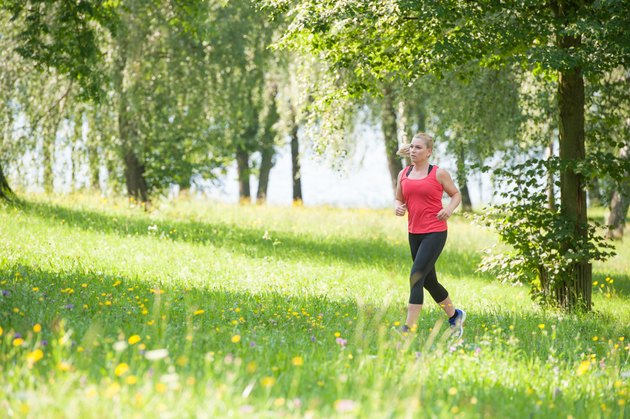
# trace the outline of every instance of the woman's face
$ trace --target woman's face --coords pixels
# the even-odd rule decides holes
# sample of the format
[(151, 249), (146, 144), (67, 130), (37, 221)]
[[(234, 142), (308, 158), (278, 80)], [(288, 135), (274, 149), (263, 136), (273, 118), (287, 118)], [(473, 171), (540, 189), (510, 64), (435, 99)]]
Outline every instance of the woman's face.
[(412, 162), (421, 162), (428, 159), (432, 152), (432, 149), (428, 149), (423, 139), (414, 139), (411, 144), (410, 149), (410, 158)]

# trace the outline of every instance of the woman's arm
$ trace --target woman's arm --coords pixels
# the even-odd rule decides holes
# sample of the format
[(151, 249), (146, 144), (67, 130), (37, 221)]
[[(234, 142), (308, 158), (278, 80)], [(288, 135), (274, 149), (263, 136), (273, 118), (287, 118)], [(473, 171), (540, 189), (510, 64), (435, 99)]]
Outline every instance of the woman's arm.
[(400, 180), (404, 169), (399, 173), (397, 179), (397, 183), (395, 197), (395, 214), (398, 216), (404, 216), (406, 212), (406, 205), (402, 191)]
[(443, 187), (444, 191), (451, 197), (450, 201), (446, 208), (444, 208), (437, 214), (437, 218), (441, 220), (445, 220), (449, 218), (452, 214), (454, 210), (458, 207), (461, 202), (461, 196), (459, 191), (455, 185), (450, 175), (445, 169), (439, 168), (436, 174), (437, 179)]

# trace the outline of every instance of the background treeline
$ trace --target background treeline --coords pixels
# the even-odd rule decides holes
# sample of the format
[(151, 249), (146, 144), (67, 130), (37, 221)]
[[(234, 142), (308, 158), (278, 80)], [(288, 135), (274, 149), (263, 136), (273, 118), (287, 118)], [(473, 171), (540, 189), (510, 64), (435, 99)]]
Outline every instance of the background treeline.
[[(508, 183), (503, 191), (512, 203), (527, 202), (524, 207), (503, 207), (501, 211), (534, 226), (553, 224), (563, 216), (573, 227), (560, 241), (559, 253), (579, 253), (567, 267), (603, 256), (588, 247), (597, 241), (587, 232), (586, 201), (610, 207), (608, 236), (621, 237), (630, 199), (628, 140), (630, 132), (628, 6), (625, 1), (609, 1), (604, 5), (557, 1), (542, 6), (526, 1), (469, 5), (452, 2), (349, 1), (345, 2), (222, 0), (191, 1), (177, 0), (82, 1), (70, 0), (4, 0), (0, 2), (0, 127), (0, 197), (11, 198), (14, 190), (35, 185), (51, 194), (58, 183), (69, 182), (73, 190), (84, 188), (119, 191), (144, 204), (174, 183), (186, 189), (197, 179), (214, 179), (236, 161), (241, 201), (264, 202), (276, 148), (291, 143), (294, 200), (301, 200), (300, 143), (341, 157), (352, 144), (351, 128), (366, 114), (381, 125), (393, 187), (404, 162), (394, 152), (418, 130), (434, 132), (457, 164), (455, 178), (462, 192), (464, 210), (473, 208), (467, 186), (469, 175), (499, 161), (496, 179)], [(505, 240), (528, 241), (535, 275), (543, 289), (555, 281), (530, 249), (539, 244), (528, 232), (502, 230)], [(258, 176), (258, 191), (250, 190), (250, 175)], [(575, 237), (584, 239), (582, 248), (570, 250)], [(543, 206), (545, 213), (531, 211)]]

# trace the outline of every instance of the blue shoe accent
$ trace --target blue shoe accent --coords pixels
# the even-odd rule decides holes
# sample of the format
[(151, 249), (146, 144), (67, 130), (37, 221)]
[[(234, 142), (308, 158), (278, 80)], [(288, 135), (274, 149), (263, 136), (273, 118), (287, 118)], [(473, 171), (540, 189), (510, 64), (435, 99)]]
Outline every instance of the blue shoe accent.
[(452, 331), (453, 335), (459, 338), (463, 335), (463, 327), (466, 317), (466, 312), (457, 308), (455, 311), (455, 317), (449, 320), (450, 327)]

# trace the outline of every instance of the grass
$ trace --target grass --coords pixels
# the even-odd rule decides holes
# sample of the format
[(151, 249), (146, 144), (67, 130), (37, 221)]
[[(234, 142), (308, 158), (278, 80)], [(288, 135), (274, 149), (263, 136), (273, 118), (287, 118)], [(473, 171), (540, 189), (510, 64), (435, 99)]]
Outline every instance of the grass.
[(594, 312), (583, 315), (569, 315), (541, 309), (530, 301), (527, 288), (501, 283), (475, 271), (484, 249), (497, 241), (491, 233), (456, 216), (449, 224), (449, 238), (436, 270), (456, 303), (467, 310), (469, 316), (463, 341), (448, 340), (443, 314), (429, 298), (416, 333), (403, 338), (390, 329), (404, 317), (408, 289), (407, 278), (410, 265), (404, 221), (388, 211), (239, 206), (193, 201), (163, 203), (149, 215), (118, 201), (79, 196), (50, 199), (34, 196), (18, 207), (0, 205), (0, 409), (10, 417), (215, 417), (219, 416), (294, 417), (628, 417), (629, 407), (630, 243), (618, 243), (618, 257), (594, 265)]

